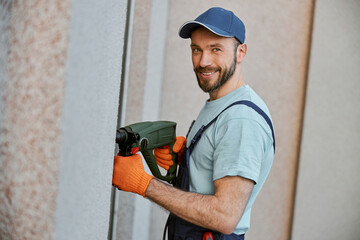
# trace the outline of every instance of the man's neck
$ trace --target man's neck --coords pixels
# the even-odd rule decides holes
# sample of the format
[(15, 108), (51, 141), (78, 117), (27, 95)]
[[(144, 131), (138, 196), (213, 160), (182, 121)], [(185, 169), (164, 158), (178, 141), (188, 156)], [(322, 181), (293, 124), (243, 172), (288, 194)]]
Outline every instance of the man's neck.
[(242, 80), (242, 75), (241, 73), (237, 76), (234, 75), (234, 76), (216, 91), (212, 93), (209, 94), (209, 101), (212, 101), (220, 98), (225, 96), (235, 90), (247, 84)]

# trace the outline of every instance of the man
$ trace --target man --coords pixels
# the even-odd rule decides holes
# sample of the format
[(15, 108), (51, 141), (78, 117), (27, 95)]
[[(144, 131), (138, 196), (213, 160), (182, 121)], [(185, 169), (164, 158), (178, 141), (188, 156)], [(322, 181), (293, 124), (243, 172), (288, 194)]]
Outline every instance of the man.
[[(241, 64), (246, 54), (247, 48), (245, 42), (245, 27), (242, 21), (230, 11), (220, 8), (211, 8), (192, 21), (187, 22), (180, 28), (179, 35), (183, 38), (191, 38), (192, 62), (199, 86), (204, 91), (209, 93), (209, 97), (187, 136), (186, 148), (183, 159), (180, 164), (175, 187), (163, 183), (144, 172), (140, 155), (125, 157), (116, 156), (114, 165), (113, 184), (122, 190), (134, 192), (143, 195), (171, 212), (168, 222), (169, 232), (169, 239), (200, 239), (211, 235), (215, 239), (244, 239), (244, 234), (249, 229), (251, 208), (269, 172), (274, 158), (275, 144), (274, 134), (269, 112), (265, 104), (261, 99), (244, 81), (242, 77)], [(170, 149), (155, 149), (155, 155), (159, 165), (167, 168), (173, 163), (169, 159)], [(174, 152), (181, 152), (185, 138), (178, 137), (173, 149)]]

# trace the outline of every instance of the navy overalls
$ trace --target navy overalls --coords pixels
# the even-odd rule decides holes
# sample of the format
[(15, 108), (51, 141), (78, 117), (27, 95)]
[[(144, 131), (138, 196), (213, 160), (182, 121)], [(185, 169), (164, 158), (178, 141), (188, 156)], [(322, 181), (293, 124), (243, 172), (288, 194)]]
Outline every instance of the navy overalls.
[[(201, 227), (188, 222), (170, 213), (167, 223), (168, 231), (168, 240), (201, 240), (204, 233), (206, 232), (210, 232), (213, 234), (214, 240), (244, 240), (244, 234), (240, 235), (233, 234), (227, 235), (207, 229)], [(202, 126), (195, 135), (190, 144), (188, 148), (184, 151), (183, 159), (179, 165), (178, 175), (174, 184), (174, 186), (185, 191), (189, 191), (190, 176), (189, 169), (189, 161), (191, 153), (201, 137), (202, 133), (217, 119), (219, 115), (229, 108), (235, 105), (243, 104), (253, 109), (261, 115), (266, 121), (270, 127), (272, 132), (274, 151), (275, 149), (275, 143), (274, 132), (273, 127), (271, 121), (267, 115), (256, 105), (250, 101), (242, 100), (244, 101), (238, 101), (233, 103), (227, 107), (210, 122), (206, 125)], [(190, 131), (193, 124), (192, 124), (189, 130), (187, 136)], [(164, 236), (165, 238), (165, 231)]]

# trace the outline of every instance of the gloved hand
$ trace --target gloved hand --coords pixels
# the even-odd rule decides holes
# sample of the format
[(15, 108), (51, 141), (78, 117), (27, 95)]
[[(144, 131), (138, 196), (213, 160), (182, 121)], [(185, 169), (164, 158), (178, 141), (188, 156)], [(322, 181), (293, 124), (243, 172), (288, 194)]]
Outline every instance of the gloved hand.
[[(170, 152), (170, 150), (168, 146), (164, 146), (164, 147), (154, 149), (154, 156), (158, 165), (162, 167), (166, 170), (167, 170), (173, 165), (172, 156)], [(176, 140), (173, 146), (173, 153), (177, 153), (178, 155), (178, 160), (180, 160), (185, 148), (186, 144), (186, 138), (182, 136), (178, 136), (180, 137), (176, 137)]]
[(145, 192), (150, 182), (153, 177), (145, 172), (142, 162), (141, 155), (135, 154), (127, 157), (117, 156), (114, 157), (114, 163), (112, 183), (115, 187), (119, 188), (124, 191), (136, 193), (141, 195), (145, 197)]

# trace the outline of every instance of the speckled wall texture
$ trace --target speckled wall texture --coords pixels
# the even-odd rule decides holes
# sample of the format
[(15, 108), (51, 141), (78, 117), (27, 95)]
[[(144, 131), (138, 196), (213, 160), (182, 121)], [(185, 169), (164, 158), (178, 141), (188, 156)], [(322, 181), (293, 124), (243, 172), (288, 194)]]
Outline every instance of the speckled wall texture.
[(6, 49), (1, 51), (0, 62), (7, 65), (0, 68), (0, 186), (0, 239), (42, 239), (106, 239), (108, 235), (110, 210), (111, 183), (121, 76), (123, 43), (127, 6), (127, 1), (71, 0), (54, 1), (40, 0), (28, 0), (26, 1), (8, 1), (11, 5), (3, 5), (4, 1), (0, 1), (0, 29), (5, 29), (6, 36), (1, 33), (0, 46)]
[(58, 186), (58, 169), (59, 147), (61, 140), (61, 119), (63, 103), (65, 76), (65, 69), (70, 2), (66, 1), (12, 1), (12, 6), (6, 14), (10, 14), (8, 46), (7, 73), (1, 74), (5, 77), (3, 93), (3, 105), (0, 123), (1, 144), (0, 161), (0, 233), (1, 239), (51, 239), (54, 231), (54, 218), (56, 206), (56, 198)]

